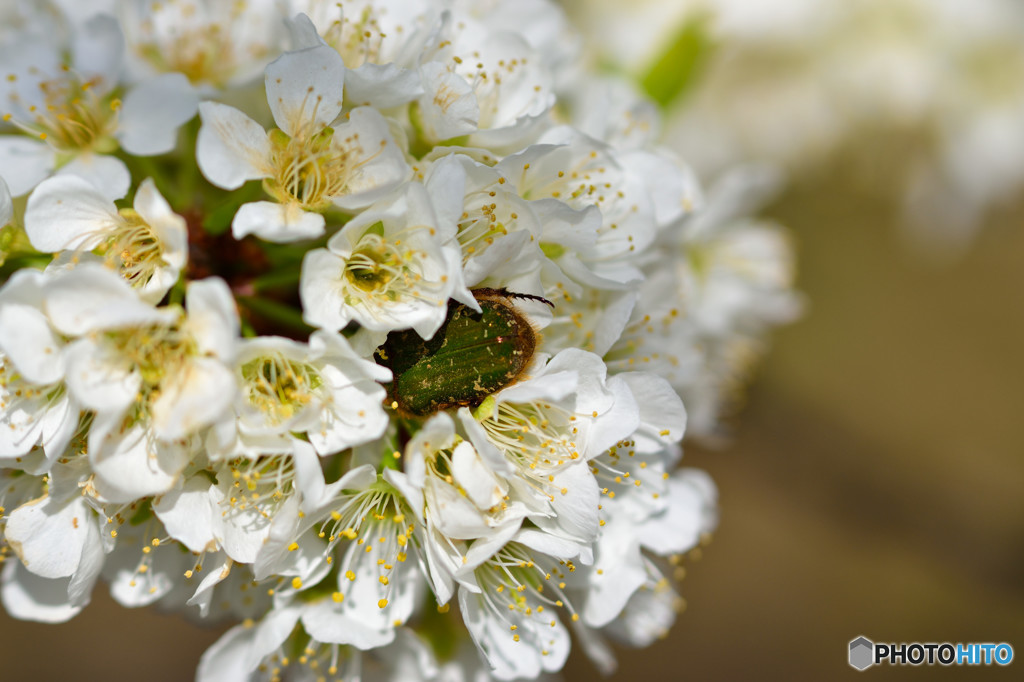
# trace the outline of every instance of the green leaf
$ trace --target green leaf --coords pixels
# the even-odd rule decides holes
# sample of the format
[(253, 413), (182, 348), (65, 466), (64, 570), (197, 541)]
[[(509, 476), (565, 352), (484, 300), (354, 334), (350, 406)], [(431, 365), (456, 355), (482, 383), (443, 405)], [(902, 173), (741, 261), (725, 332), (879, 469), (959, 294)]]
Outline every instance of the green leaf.
[(681, 98), (696, 82), (714, 47), (708, 28), (710, 21), (708, 16), (702, 14), (687, 19), (665, 51), (656, 59), (641, 80), (641, 85), (646, 93), (663, 108), (667, 108)]

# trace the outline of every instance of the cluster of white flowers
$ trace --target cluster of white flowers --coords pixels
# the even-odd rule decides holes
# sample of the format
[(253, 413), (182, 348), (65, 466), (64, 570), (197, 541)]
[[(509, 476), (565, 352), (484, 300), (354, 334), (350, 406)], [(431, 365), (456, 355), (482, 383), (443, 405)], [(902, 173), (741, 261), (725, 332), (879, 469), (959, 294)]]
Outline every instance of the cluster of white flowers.
[[(740, 161), (774, 162), (792, 171), (805, 172), (839, 151), (867, 166), (876, 184), (904, 204), (907, 224), (927, 242), (956, 246), (968, 240), (990, 209), (1016, 199), (1024, 186), (1024, 3), (1013, 0), (641, 0), (622, 6), (608, 0), (573, 0), (599, 42), (628, 70), (643, 71), (674, 41), (681, 26), (689, 25), (705, 33), (707, 48), (703, 66), (668, 128), (666, 140), (702, 173), (716, 174)], [(633, 31), (621, 30), (623, 21), (632, 22)]]
[(81, 611), (100, 577), (125, 607), (149, 605), (237, 623), (201, 658), (198, 680), (330, 679), (471, 680), (533, 678), (562, 669), (571, 637), (604, 670), (614, 666), (608, 637), (641, 647), (667, 631), (681, 602), (672, 585), (681, 559), (715, 528), (717, 491), (704, 472), (677, 468), (689, 410), (692, 432), (714, 434), (723, 405), (769, 329), (796, 314), (789, 248), (779, 229), (745, 218), (772, 178), (756, 168), (737, 171), (704, 197), (688, 167), (657, 144), (658, 112), (624, 83), (596, 77), (580, 65), (577, 39), (559, 8), (546, 0), (511, 3), (450, 0), (248, 0), (100, 0), (4, 4), (0, 33), (0, 501), (0, 598), (15, 618), (61, 623)]

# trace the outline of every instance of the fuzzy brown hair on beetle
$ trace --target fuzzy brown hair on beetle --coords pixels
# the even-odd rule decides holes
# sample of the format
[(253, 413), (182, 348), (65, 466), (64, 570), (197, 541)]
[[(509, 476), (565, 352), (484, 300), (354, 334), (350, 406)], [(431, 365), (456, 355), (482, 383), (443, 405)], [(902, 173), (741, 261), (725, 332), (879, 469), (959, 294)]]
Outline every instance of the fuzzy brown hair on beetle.
[(486, 397), (519, 380), (531, 362), (540, 338), (531, 322), (514, 306), (513, 299), (534, 300), (554, 307), (550, 301), (539, 296), (511, 292), (505, 289), (480, 288), (472, 291), (481, 309), (478, 313), (462, 303), (449, 301), (446, 320), (431, 339), (425, 341), (413, 330), (393, 331), (375, 353), (377, 363), (389, 368), (394, 376), (389, 388), (387, 401), (399, 414), (409, 417), (423, 417), (448, 408), (479, 405)]

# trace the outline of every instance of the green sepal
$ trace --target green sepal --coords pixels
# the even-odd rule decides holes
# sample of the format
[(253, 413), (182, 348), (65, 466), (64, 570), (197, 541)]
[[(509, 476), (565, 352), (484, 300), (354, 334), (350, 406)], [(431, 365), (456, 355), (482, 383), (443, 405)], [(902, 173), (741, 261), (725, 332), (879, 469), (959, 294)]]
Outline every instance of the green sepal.
[(382, 221), (377, 221), (366, 228), (363, 235), (371, 234), (383, 237), (384, 233), (384, 225)]
[(128, 521), (129, 525), (134, 526), (138, 526), (146, 522), (153, 517), (153, 512), (151, 504), (151, 498), (145, 498), (140, 504)]
[(540, 242), (540, 248), (544, 256), (552, 260), (556, 260), (566, 253), (566, 248), (560, 244), (547, 242)]
[(291, 138), (289, 135), (279, 128), (273, 128), (268, 133), (268, 140), (273, 147), (280, 151), (287, 149), (288, 145), (290, 144)]

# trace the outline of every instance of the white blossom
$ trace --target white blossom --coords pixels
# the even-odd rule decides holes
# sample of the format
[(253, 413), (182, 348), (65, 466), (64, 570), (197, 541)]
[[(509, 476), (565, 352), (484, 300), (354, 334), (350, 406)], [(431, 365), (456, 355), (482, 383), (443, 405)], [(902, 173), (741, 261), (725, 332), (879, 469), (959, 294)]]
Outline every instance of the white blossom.
[(140, 80), (164, 73), (182, 73), (194, 86), (207, 90), (219, 90), (244, 85), (259, 77), (268, 63), (280, 53), (284, 37), (283, 17), (273, 0), (250, 0), (244, 3), (226, 3), (209, 0), (188, 1), (182, 0), (154, 3), (143, 0), (119, 0), (117, 9), (125, 34), (126, 52), (136, 58), (125, 60), (133, 78)]
[(140, 297), (151, 303), (158, 303), (176, 282), (187, 259), (188, 238), (184, 219), (173, 213), (151, 179), (144, 180), (135, 195), (134, 210), (124, 209), (120, 210), (90, 183), (76, 176), (57, 176), (42, 182), (30, 196), (25, 216), (25, 228), (33, 247), (44, 252), (99, 250), (107, 266), (121, 273), (123, 277), (140, 290)]
[(293, 241), (319, 236), (324, 230), (322, 211), (334, 205), (347, 209), (364, 207), (408, 177), (408, 169), (389, 132), (386, 121), (372, 107), (348, 111), (344, 121), (332, 127), (341, 112), (345, 68), (337, 52), (323, 45), (284, 54), (266, 68), (267, 99), (277, 127), (268, 133), (243, 112), (223, 104), (205, 102), (199, 107), (203, 122), (197, 145), (197, 161), (207, 179), (223, 189), (235, 189), (248, 180), (265, 179), (264, 187), (277, 202), (254, 202), (241, 206), (231, 226), (236, 239), (251, 233), (272, 241)]
[(62, 46), (36, 41), (30, 34), (6, 44), (0, 57), (9, 70), (0, 87), (0, 102), (5, 118), (29, 136), (0, 135), (0, 167), (14, 197), (25, 194), (42, 180), (55, 172), (83, 177), (111, 200), (124, 196), (131, 182), (124, 162), (109, 154), (119, 147), (132, 155), (147, 156), (168, 152), (174, 146), (178, 127), (194, 116), (198, 98), (187, 80), (179, 74), (165, 74), (128, 91), (123, 100), (116, 95), (123, 58), (124, 39), (118, 21), (108, 14), (95, 14), (78, 27), (70, 48), (71, 63), (63, 62)]
[(432, 336), (446, 318), (448, 297), (453, 297), (475, 307), (476, 303), (462, 283), (460, 253), (450, 238), (455, 227), (439, 219), (423, 185), (409, 182), (402, 191), (371, 206), (330, 239), (326, 248), (308, 251), (303, 264), (300, 288), (305, 319), (311, 324), (332, 331), (343, 329), (352, 320), (371, 331), (380, 332), (411, 328), (425, 338)]

